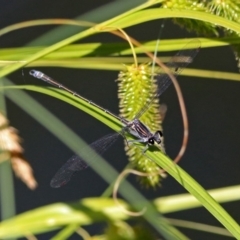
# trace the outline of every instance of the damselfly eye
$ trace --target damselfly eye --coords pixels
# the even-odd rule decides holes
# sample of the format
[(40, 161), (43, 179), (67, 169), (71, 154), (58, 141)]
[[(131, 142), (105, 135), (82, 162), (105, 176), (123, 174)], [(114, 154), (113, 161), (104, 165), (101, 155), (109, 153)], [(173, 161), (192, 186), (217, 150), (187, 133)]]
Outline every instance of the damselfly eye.
[(154, 145), (154, 138), (149, 138), (148, 142), (150, 145)]

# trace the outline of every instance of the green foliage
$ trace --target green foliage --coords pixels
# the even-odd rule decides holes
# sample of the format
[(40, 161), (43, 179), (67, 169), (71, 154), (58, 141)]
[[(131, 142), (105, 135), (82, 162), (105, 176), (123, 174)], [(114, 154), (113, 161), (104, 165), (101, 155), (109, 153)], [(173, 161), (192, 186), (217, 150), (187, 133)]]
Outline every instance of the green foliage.
[[(198, 12), (207, 12), (214, 15), (219, 16), (232, 21), (233, 22), (240, 23), (240, 2), (237, 0), (225, 0), (221, 1), (217, 0), (202, 1), (198, 0), (168, 0), (163, 3), (163, 8), (167, 8), (172, 9), (174, 8), (179, 9), (189, 9)], [(206, 37), (214, 36), (218, 36), (223, 34), (227, 37), (235, 36), (239, 36), (239, 32), (235, 32), (230, 29), (226, 28), (222, 30), (217, 24), (210, 23), (208, 22), (191, 19), (183, 18), (174, 18), (174, 22), (178, 24), (182, 27), (188, 30), (196, 33), (201, 36), (208, 36)], [(234, 48), (236, 51), (236, 53), (239, 57), (240, 50), (238, 45), (235, 45)]]

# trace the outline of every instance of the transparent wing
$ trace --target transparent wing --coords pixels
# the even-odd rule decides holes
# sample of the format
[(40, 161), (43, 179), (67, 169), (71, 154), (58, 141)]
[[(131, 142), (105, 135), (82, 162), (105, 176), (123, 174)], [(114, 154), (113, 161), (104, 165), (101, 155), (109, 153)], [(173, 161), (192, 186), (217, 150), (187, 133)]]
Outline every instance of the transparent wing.
[[(79, 171), (86, 169), (88, 166), (82, 158), (77, 155), (74, 155), (59, 169), (52, 179), (50, 183), (50, 186), (54, 188), (58, 188), (68, 183), (74, 174)], [(115, 143), (117, 139), (120, 135), (117, 133), (113, 133), (115, 134), (110, 134), (103, 137), (99, 139), (91, 144), (90, 145), (93, 150), (99, 154), (103, 154), (111, 145)]]
[[(200, 49), (200, 42), (198, 39), (194, 39), (184, 46), (185, 47), (181, 50), (174, 56), (171, 59), (166, 65), (174, 76), (176, 77), (181, 73), (183, 69), (187, 67), (187, 65), (191, 63), (199, 51)], [(158, 97), (171, 85), (172, 81), (168, 75), (168, 74), (164, 73), (164, 72), (159, 74), (155, 77), (157, 81), (158, 87), (158, 91), (145, 105), (136, 115), (135, 118), (136, 119), (140, 118), (150, 106), (157, 97)]]

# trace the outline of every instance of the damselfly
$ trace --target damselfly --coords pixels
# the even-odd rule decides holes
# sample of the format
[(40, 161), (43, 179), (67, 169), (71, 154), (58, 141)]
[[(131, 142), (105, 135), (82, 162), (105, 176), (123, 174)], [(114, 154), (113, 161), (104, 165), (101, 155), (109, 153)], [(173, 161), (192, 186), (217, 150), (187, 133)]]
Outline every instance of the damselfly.
[[(165, 73), (159, 74), (155, 76), (158, 84), (158, 90), (156, 94), (151, 98), (149, 102), (145, 103), (144, 107), (137, 113), (133, 120), (130, 121), (114, 114), (111, 112), (94, 103), (83, 97), (77, 93), (59, 83), (43, 73), (35, 70), (31, 70), (29, 74), (36, 78), (40, 79), (56, 87), (64, 90), (68, 92), (90, 104), (95, 106), (121, 121), (123, 125), (121, 132), (117, 133), (109, 134), (90, 144), (93, 150), (99, 154), (103, 154), (112, 144), (116, 142), (117, 138), (121, 135), (125, 136), (126, 132), (130, 133), (135, 139), (127, 142), (138, 142), (146, 144), (144, 151), (146, 151), (148, 147), (157, 143), (158, 145), (161, 144), (163, 134), (160, 130), (153, 133), (150, 130), (146, 125), (142, 123), (139, 119), (148, 109), (155, 99), (161, 95), (170, 85), (172, 82), (169, 76)], [(166, 65), (174, 76), (177, 77), (182, 70), (190, 63), (191, 63), (198, 52), (200, 47), (200, 42), (197, 40), (193, 40), (188, 44), (171, 59)], [(74, 155), (59, 169), (53, 178), (50, 183), (51, 187), (57, 188), (62, 186), (69, 182), (74, 173), (82, 170), (87, 168), (88, 166), (82, 158), (76, 155)]]

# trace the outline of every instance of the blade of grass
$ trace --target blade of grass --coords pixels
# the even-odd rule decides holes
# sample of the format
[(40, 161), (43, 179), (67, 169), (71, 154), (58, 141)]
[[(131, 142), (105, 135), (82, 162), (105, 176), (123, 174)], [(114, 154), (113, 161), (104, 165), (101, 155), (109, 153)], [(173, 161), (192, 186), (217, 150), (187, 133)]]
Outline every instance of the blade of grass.
[(196, 11), (190, 10), (168, 9), (164, 9), (154, 8), (156, 9), (151, 9), (143, 10), (133, 13), (125, 17), (123, 17), (119, 20), (114, 22), (113, 24), (109, 24), (108, 26), (110, 27), (117, 28), (124, 28), (128, 27), (145, 22), (158, 19), (169, 18), (186, 18), (199, 20), (211, 23), (220, 26), (238, 33), (240, 32), (240, 27), (239, 23), (234, 22), (226, 19), (226, 18), (221, 17), (205, 12)]
[[(173, 195), (171, 196), (158, 198), (154, 200), (154, 204), (161, 213), (168, 213), (190, 209), (198, 207), (202, 207), (202, 204), (193, 196), (189, 194), (176, 194), (178, 195)], [(210, 190), (206, 191), (219, 203), (223, 203), (233, 201), (240, 200), (240, 185), (235, 185), (237, 186), (233, 186), (215, 189)]]
[(177, 165), (176, 165), (166, 156), (159, 152), (152, 152), (148, 151), (147, 154), (151, 159), (155, 161), (158, 165), (164, 169), (173, 177), (190, 193), (198, 199), (205, 208), (224, 226), (227, 228), (230, 233), (238, 239), (240, 236), (240, 227), (230, 215), (217, 203), (215, 199), (210, 196), (208, 192), (201, 187), (195, 180), (182, 169)]
[[(91, 43), (73, 44), (66, 46), (51, 53), (43, 57), (42, 59), (53, 59), (57, 60), (61, 59), (78, 58), (82, 57), (86, 55), (107, 56), (114, 54), (119, 57), (119, 56), (131, 55), (132, 51), (127, 43), (102, 43)], [(42, 50), (46, 47), (20, 47), (18, 48), (14, 48), (0, 49), (1, 60), (21, 60), (37, 52)], [(240, 44), (240, 38), (235, 37), (227, 38), (214, 38), (210, 39), (204, 38), (198, 38), (201, 43), (201, 48), (215, 47), (226, 46), (230, 44)], [(192, 39), (186, 38), (188, 39), (175, 39), (173, 40), (169, 39), (165, 40), (161, 40), (161, 45), (159, 45), (158, 51), (161, 52), (175, 51), (180, 49), (188, 43)], [(150, 51), (154, 51), (156, 41), (154, 40), (148, 42), (142, 43), (142, 47), (136, 47), (135, 49), (136, 53), (143, 53), (147, 50)]]
[[(41, 61), (37, 61), (32, 64), (29, 65), (29, 67), (37, 66), (41, 67), (42, 66), (53, 66), (60, 67), (58, 66), (73, 68), (95, 69), (102, 70), (113, 70), (113, 71), (117, 70), (119, 71), (123, 69), (123, 65), (121, 64), (115, 63), (113, 59), (109, 58), (109, 62), (99, 61), (96, 62), (94, 61), (82, 59), (82, 61), (65, 61), (67, 60), (59, 61), (48, 61), (48, 63), (44, 62), (45, 63), (41, 64)], [(195, 69), (188, 68), (181, 72), (181, 76), (185, 76), (203, 78), (208, 78), (218, 80), (223, 80), (240, 81), (240, 74), (238, 73), (226, 72), (207, 70)], [(139, 62), (141, 62), (141, 59), (138, 59)], [(128, 60), (130, 61), (133, 59), (131, 58)], [(161, 58), (161, 60), (165, 60), (163, 59)]]
[[(132, 1), (124, 0), (126, 1), (120, 0), (116, 0), (109, 3), (94, 9), (77, 17), (76, 20), (83, 20), (98, 23), (114, 17), (123, 13), (131, 9), (139, 6), (139, 4), (145, 4), (146, 0), (130, 0)], [(44, 34), (28, 44), (31, 46), (32, 45), (49, 45), (68, 37), (74, 34), (78, 33), (84, 29), (84, 27), (78, 27), (78, 28), (70, 26), (62, 26)]]
[(57, 234), (53, 237), (52, 236), (51, 240), (60, 240), (69, 239), (70, 236), (79, 228), (79, 224), (70, 224)]
[(193, 77), (193, 76), (201, 78), (207, 78), (219, 80), (227, 80), (236, 81), (240, 81), (240, 74), (238, 73), (225, 72), (217, 71), (205, 70), (197, 69), (193, 69), (187, 68), (189, 69), (184, 69), (184, 71), (180, 74), (185, 76), (189, 76)]
[[(13, 177), (12, 168), (11, 164), (10, 159), (5, 159), (5, 161), (1, 162), (0, 167), (0, 188), (1, 216), (1, 220), (4, 220), (9, 218), (15, 215), (16, 213), (15, 198)], [(0, 91), (0, 105), (1, 113), (7, 116), (5, 101), (4, 93)], [(2, 81), (0, 81), (0, 89), (4, 85)], [(2, 152), (2, 150), (0, 150), (0, 155)]]
[[(224, 37), (222, 38), (197, 38), (201, 43), (201, 48), (217, 47), (226, 46), (232, 44), (238, 44), (240, 43), (240, 39), (237, 37)], [(161, 43), (158, 48), (158, 51), (161, 52), (175, 51), (183, 48), (192, 38), (187, 38), (182, 39), (171, 39), (161, 40)], [(156, 44), (156, 40), (155, 40), (147, 42), (143, 43), (142, 42), (142, 46), (149, 51), (153, 51)], [(131, 54), (131, 49), (127, 49), (120, 52), (118, 52), (122, 55)], [(136, 47), (135, 49), (136, 53), (144, 53), (144, 49), (141, 47)]]
[(192, 229), (200, 231), (209, 232), (207, 233), (217, 234), (223, 236), (233, 237), (227, 230), (219, 227), (213, 226), (212, 226), (205, 224), (194, 222), (187, 221), (175, 219), (172, 219), (168, 218), (169, 222), (173, 224), (175, 226), (185, 228)]

